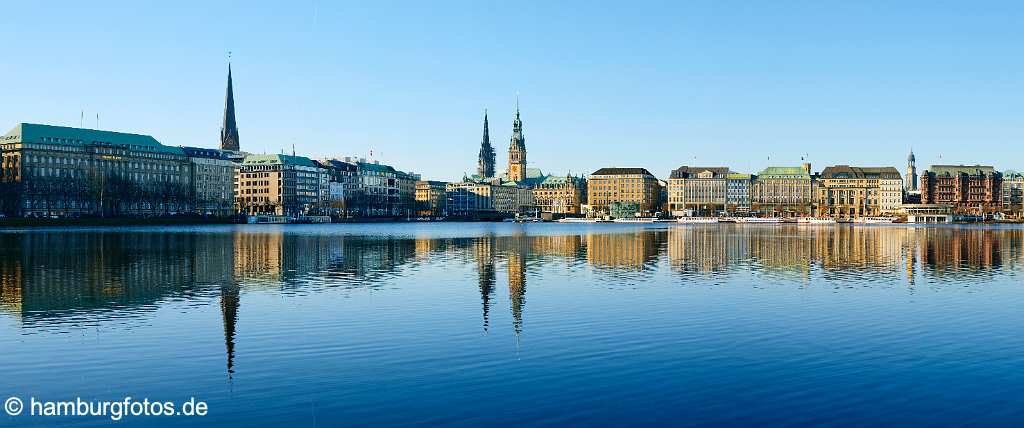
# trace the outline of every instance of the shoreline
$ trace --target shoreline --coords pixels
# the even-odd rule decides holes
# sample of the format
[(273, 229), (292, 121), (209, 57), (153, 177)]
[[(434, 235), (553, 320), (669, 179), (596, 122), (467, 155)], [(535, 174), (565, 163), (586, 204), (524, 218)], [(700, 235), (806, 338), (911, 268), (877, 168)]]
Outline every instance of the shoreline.
[[(58, 219), (42, 218), (0, 218), (0, 229), (10, 228), (55, 227), (138, 226), (169, 226), (249, 224), (242, 219), (231, 217), (168, 217), (146, 218), (112, 217), (110, 218), (62, 218)], [(402, 218), (350, 218), (346, 219), (338, 219), (329, 223), (271, 223), (262, 225), (357, 224), (380, 224), (387, 223), (410, 224), (463, 223), (508, 223), (499, 221), (459, 219), (431, 220), (409, 220)], [(1016, 220), (1002, 220), (1000, 221), (934, 223), (894, 223), (880, 224), (884, 226), (896, 225), (909, 226), (954, 225), (1022, 225), (1024, 221)], [(582, 224), (586, 225), (605, 224), (621, 225), (626, 224), (645, 224), (647, 223), (581, 222), (528, 222), (540, 224)], [(804, 227), (843, 226), (880, 226), (876, 224), (837, 223), (816, 225), (799, 224)], [(791, 222), (767, 224), (756, 223), (748, 224), (724, 222), (713, 225), (739, 225), (758, 226), (799, 225)], [(683, 226), (707, 226), (712, 224), (679, 224)], [(653, 224), (678, 224), (673, 222), (650, 223)]]

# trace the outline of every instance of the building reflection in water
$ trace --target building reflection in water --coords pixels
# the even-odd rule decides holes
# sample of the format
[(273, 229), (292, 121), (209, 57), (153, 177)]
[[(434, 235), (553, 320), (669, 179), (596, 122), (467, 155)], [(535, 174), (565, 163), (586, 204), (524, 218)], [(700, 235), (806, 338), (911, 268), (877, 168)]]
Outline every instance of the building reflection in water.
[(399, 278), (421, 269), (442, 269), (462, 263), (475, 272), (478, 289), (483, 331), (489, 331), (501, 263), (505, 263), (512, 328), (517, 337), (523, 332), (528, 287), (543, 287), (545, 274), (593, 270), (598, 281), (643, 280), (663, 264), (683, 279), (706, 275), (722, 278), (756, 275), (787, 280), (819, 279), (872, 287), (878, 278), (905, 278), (907, 287), (938, 286), (962, 279), (984, 280), (1011, 270), (1019, 270), (1024, 250), (1024, 231), (1018, 228), (742, 226), (672, 226), (661, 229), (631, 229), (626, 232), (492, 235), (452, 238), (285, 233), (289, 228), (225, 229), (215, 233), (195, 232), (30, 231), (0, 233), (0, 310), (26, 329), (95, 320), (144, 316), (169, 301), (219, 301), (228, 376), (234, 375), (240, 302), (245, 290), (262, 289), (283, 293), (315, 293), (333, 289), (356, 290), (393, 286)]
[[(485, 236), (473, 241), (473, 248), (477, 266), (479, 290), (481, 296), (483, 324), (483, 330), (488, 332), (489, 324), (489, 312), (491, 299), (494, 293), (496, 281), (494, 246), (495, 237), (491, 236)], [(419, 240), (416, 242), (425, 241), (433, 241), (431, 240)]]
[(234, 345), (236, 330), (236, 326), (238, 319), (238, 311), (240, 304), (240, 288), (235, 282), (221, 286), (220, 291), (220, 304), (224, 334), (224, 338), (227, 357), (227, 371), (229, 378), (234, 375)]

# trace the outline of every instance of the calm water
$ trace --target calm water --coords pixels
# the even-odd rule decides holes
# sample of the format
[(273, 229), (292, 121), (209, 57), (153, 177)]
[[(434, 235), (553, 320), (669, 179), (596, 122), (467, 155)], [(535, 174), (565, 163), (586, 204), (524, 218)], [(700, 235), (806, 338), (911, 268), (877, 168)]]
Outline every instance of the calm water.
[[(394, 426), (649, 425), (743, 424), (753, 426), (838, 425), (1021, 425), (1024, 421), (1024, 228), (958, 227), (527, 225), (474, 223), (40, 230), (0, 232), (0, 398), (119, 400), (126, 396), (181, 402), (192, 396), (209, 403), (210, 414), (200, 419), (125, 417), (126, 425)], [(0, 425), (100, 426), (111, 423), (108, 418), (11, 418), (0, 412)]]

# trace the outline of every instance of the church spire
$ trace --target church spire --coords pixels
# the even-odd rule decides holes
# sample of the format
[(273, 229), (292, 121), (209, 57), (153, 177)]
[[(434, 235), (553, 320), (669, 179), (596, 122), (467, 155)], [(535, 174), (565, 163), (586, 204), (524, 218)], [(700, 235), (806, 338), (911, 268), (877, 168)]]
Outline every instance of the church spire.
[(510, 143), (509, 150), (508, 178), (513, 181), (524, 181), (526, 174), (526, 156), (525, 139), (522, 128), (522, 122), (520, 117), (518, 95), (517, 93), (516, 104), (516, 114), (513, 125), (513, 131)]
[(220, 138), (220, 148), (224, 150), (239, 151), (239, 137), (236, 123), (233, 93), (231, 66), (229, 61), (227, 85), (223, 121)]
[(478, 166), (477, 173), (482, 178), (487, 178), (495, 176), (495, 152), (493, 146), (491, 146), (489, 136), (489, 128), (487, 112), (485, 108), (485, 113), (483, 129), (483, 134), (480, 148), (478, 156)]

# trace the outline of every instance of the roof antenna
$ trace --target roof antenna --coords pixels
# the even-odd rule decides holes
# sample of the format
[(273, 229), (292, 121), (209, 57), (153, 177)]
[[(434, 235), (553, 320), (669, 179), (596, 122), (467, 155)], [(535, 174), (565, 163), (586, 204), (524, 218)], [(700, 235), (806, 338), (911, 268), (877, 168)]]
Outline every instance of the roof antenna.
[(97, 112), (96, 117), (96, 129), (98, 130), (100, 129), (99, 124), (99, 115)]
[(292, 155), (294, 158), (295, 154), (295, 145), (293, 142), (292, 147)]
[(80, 121), (80, 128), (84, 128), (84, 110), (81, 110)]

